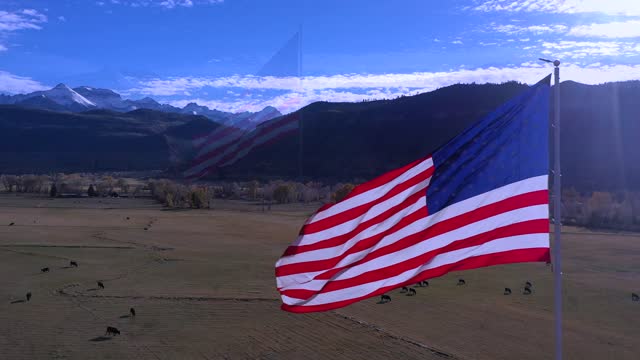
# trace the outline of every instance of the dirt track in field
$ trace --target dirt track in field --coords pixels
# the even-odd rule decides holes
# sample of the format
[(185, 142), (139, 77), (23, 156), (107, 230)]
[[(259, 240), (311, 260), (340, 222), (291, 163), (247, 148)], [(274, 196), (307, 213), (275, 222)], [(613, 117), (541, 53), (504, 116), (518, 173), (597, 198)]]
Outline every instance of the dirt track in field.
[[(259, 206), (233, 202), (216, 203), (216, 209), (207, 211), (165, 211), (150, 201), (126, 199), (55, 199), (0, 195), (0, 348), (4, 359), (397, 359), (551, 359), (553, 352), (552, 273), (544, 264), (515, 264), (458, 273), (431, 280), (429, 288), (417, 288), (418, 296), (406, 297), (395, 290), (390, 304), (378, 305), (374, 298), (333, 312), (300, 315), (282, 312), (274, 283), (273, 265), (315, 206), (274, 207), (271, 212), (262, 213)], [(631, 291), (640, 292), (640, 236), (601, 234), (570, 228), (564, 237), (565, 354), (567, 359), (636, 359), (640, 349), (640, 303), (630, 302)], [(534, 282), (534, 294), (528, 297), (519, 293), (525, 280)], [(113, 337), (105, 336), (106, 326), (116, 326), (123, 334)], [(467, 286), (456, 286), (457, 277), (465, 277)], [(511, 296), (501, 295), (505, 286), (515, 290)], [(22, 301), (29, 290), (34, 295), (30, 302)], [(137, 317), (128, 317), (130, 306), (136, 309)], [(68, 267), (71, 258), (79, 263), (79, 268)], [(50, 267), (50, 273), (40, 273), (41, 267)], [(105, 289), (98, 288), (96, 280), (104, 282)]]

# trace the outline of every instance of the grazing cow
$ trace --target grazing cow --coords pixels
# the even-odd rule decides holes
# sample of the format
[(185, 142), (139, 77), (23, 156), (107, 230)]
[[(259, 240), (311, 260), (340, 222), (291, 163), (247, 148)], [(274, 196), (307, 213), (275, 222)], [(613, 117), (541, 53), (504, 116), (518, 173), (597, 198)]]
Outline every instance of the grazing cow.
[(10, 226), (14, 226), (15, 224), (16, 223), (12, 222), (8, 225)]
[(381, 301), (379, 302), (383, 303), (386, 303), (391, 301), (391, 297), (388, 295), (384, 294), (382, 295), (381, 296)]
[(126, 220), (130, 220), (130, 217), (126, 217)]
[(638, 294), (634, 293), (632, 293), (632, 301), (636, 301), (634, 302), (640, 301), (640, 296)]
[(29, 302), (32, 296), (31, 292), (28, 292), (26, 295), (27, 302), (28, 300)]
[(109, 326), (108, 326), (105, 334), (108, 335), (119, 335), (120, 333), (120, 332), (117, 328)]
[(429, 282), (427, 281), (423, 281), (423, 285), (424, 287), (428, 287), (429, 286)]
[(528, 280), (525, 284), (525, 286), (530, 288), (531, 286), (532, 288), (532, 283), (529, 281)]
[(103, 289), (105, 288), (104, 285), (101, 281), (97, 281), (97, 285), (101, 288)]
[(406, 287), (402, 287), (401, 293), (405, 293), (408, 292), (409, 289), (405, 286)]
[(413, 296), (417, 294), (416, 290), (413, 288), (409, 288), (409, 290), (407, 296)]
[(149, 229), (147, 228), (146, 226), (144, 229), (145, 231)]
[(75, 261), (70, 261), (70, 266), (73, 267), (78, 267), (78, 263)]
[(130, 308), (130, 313), (132, 317), (135, 317), (136, 315), (135, 309), (134, 308)]
[(512, 292), (513, 291), (509, 288), (505, 288), (504, 291), (504, 295), (510, 295)]
[(460, 286), (461, 285), (465, 285), (466, 283), (464, 279), (459, 279), (458, 283), (456, 284)]
[(45, 273), (43, 272), (49, 272), (49, 268), (47, 267), (43, 268), (42, 267), (41, 272)]
[(530, 295), (532, 293), (531, 288), (527, 287), (525, 287), (523, 293), (525, 295)]

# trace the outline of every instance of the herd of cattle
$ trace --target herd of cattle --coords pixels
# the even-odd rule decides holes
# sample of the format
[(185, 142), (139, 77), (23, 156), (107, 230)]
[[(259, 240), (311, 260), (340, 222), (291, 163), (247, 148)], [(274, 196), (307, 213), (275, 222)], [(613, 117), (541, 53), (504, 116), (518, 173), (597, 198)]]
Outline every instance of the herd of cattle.
[[(119, 335), (120, 331), (116, 327), (108, 326), (105, 335)], [(78, 261), (70, 260), (69, 264), (69, 268), (78, 268)], [(96, 285), (101, 289), (105, 289), (105, 286), (103, 282), (98, 280)], [(32, 294), (30, 291), (26, 293), (26, 301), (28, 302), (32, 299)], [(130, 308), (129, 312), (131, 317), (136, 317), (136, 312), (134, 308)], [(49, 267), (44, 267), (39, 270), (43, 273), (47, 273), (51, 271)], [(155, 219), (150, 221), (148, 225), (143, 230), (149, 230), (153, 224)], [(14, 226), (16, 222), (12, 222), (7, 225), (10, 226)], [(130, 220), (130, 217), (126, 217), (126, 220)]]
[[(413, 287), (403, 286), (400, 291), (401, 294), (406, 294), (406, 296), (413, 296), (417, 295), (417, 290)], [(525, 295), (531, 295), (533, 292), (533, 284), (529, 281), (525, 281), (522, 294)], [(380, 300), (380, 304), (387, 303), (391, 301), (391, 296), (386, 294), (382, 294)], [(430, 282), (426, 281), (420, 281), (414, 286), (419, 287), (428, 287)], [(511, 295), (512, 293), (511, 288), (505, 287), (503, 295)], [(464, 279), (460, 278), (457, 283), (457, 286), (461, 286), (466, 285), (466, 281)], [(640, 297), (636, 293), (632, 294), (632, 301), (640, 301)]]
[[(120, 331), (116, 328), (108, 325), (105, 335), (119, 335)], [(69, 263), (69, 267), (78, 267), (78, 262), (71, 260)], [(103, 282), (98, 280), (96, 283), (100, 289), (106, 288)], [(130, 308), (130, 317), (136, 317), (136, 312), (134, 308)], [(26, 297), (26, 301), (30, 301), (32, 297), (32, 293), (27, 291)], [(49, 267), (40, 268), (42, 273), (46, 273), (50, 271)]]
[[(405, 294), (407, 296), (413, 296), (417, 295), (417, 290), (413, 287), (403, 286), (400, 291), (401, 294)], [(531, 295), (533, 292), (533, 284), (529, 281), (525, 281), (522, 293), (524, 295)], [(119, 335), (120, 331), (116, 328), (108, 325), (105, 335)], [(380, 304), (384, 304), (391, 301), (391, 295), (383, 294), (380, 299)], [(414, 285), (417, 287), (429, 287), (429, 281), (421, 281)], [(633, 302), (640, 302), (640, 295), (632, 292), (631, 297)], [(505, 287), (503, 294), (506, 295), (511, 295), (512, 291), (510, 287)], [(462, 286), (466, 285), (466, 281), (462, 278), (457, 281), (457, 286)], [(78, 267), (78, 262), (71, 260), (69, 263), (69, 267)], [(103, 282), (97, 280), (97, 284), (100, 289), (104, 289), (105, 287)], [(26, 297), (26, 301), (30, 301), (32, 297), (32, 292), (27, 292)], [(40, 269), (42, 273), (46, 273), (50, 271), (49, 267), (45, 267)], [(134, 308), (130, 308), (130, 316), (135, 317), (136, 313)], [(154, 222), (152, 220), (144, 230), (148, 230)], [(16, 224), (12, 221), (8, 226), (13, 226)], [(128, 216), (126, 220), (130, 219)]]

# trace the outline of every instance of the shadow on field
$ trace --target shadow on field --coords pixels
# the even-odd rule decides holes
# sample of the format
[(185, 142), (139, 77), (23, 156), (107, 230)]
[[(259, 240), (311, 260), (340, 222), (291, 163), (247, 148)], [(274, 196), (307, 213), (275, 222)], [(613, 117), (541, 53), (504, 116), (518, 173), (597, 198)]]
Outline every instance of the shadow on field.
[(71, 266), (63, 266), (65, 267), (60, 267), (60, 269), (69, 269), (73, 267)]
[(25, 303), (25, 300), (15, 300), (10, 302), (12, 303), (10, 304)]
[(98, 337), (93, 338), (88, 341), (96, 342), (99, 342), (111, 340), (111, 337), (102, 336), (98, 336)]
[(128, 318), (132, 317), (129, 315), (123, 315), (119, 317), (121, 319)]
[(86, 291), (97, 291), (100, 289), (98, 288), (90, 288), (88, 289), (84, 290)]

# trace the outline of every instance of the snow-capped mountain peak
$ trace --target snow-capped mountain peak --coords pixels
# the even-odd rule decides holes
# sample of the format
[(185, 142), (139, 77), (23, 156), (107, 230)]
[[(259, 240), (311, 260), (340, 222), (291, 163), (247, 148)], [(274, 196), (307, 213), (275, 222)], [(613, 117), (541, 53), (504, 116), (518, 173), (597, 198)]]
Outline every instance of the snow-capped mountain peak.
[(76, 92), (96, 105), (97, 107), (102, 108), (114, 109), (126, 111), (132, 110), (131, 106), (124, 101), (119, 94), (109, 89), (95, 88), (87, 86), (82, 86), (72, 89)]
[(143, 109), (165, 112), (204, 116), (221, 124), (252, 128), (258, 124), (282, 115), (276, 108), (268, 106), (258, 112), (231, 113), (217, 110), (192, 102), (181, 108), (164, 103), (160, 103), (153, 98), (147, 97), (137, 100), (123, 99), (120, 94), (110, 89), (82, 86), (73, 88), (61, 83), (51, 89), (25, 94), (11, 95), (0, 95), (0, 104), (13, 104), (25, 107), (43, 109), (53, 111), (63, 111), (82, 112), (91, 109), (106, 109), (118, 112), (126, 112)]
[(45, 96), (55, 102), (63, 106), (78, 105), (88, 108), (97, 106), (92, 102), (86, 98), (64, 84), (60, 83), (50, 90), (40, 92), (40, 94)]

